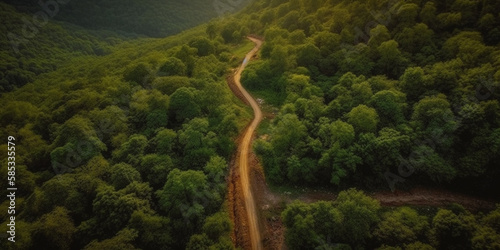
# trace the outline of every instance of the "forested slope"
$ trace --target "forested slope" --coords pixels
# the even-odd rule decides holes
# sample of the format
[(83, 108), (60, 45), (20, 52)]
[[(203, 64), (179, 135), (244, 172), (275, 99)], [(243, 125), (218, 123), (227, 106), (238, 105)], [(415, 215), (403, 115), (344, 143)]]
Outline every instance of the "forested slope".
[[(211, 246), (215, 249), (233, 249), (230, 237), (231, 223), (225, 206), (227, 163), (235, 147), (233, 140), (250, 116), (240, 101), (232, 95), (224, 79), (229, 68), (243, 60), (238, 45), (224, 42), (219, 29), (202, 26), (165, 39), (140, 39), (114, 45), (109, 44), (107, 54), (81, 53), (78, 48), (71, 49), (79, 40), (69, 35), (58, 40), (58, 35), (74, 34), (61, 26), (48, 26), (39, 35), (41, 41), (48, 41), (54, 48), (47, 45), (50, 62), (58, 62), (60, 55), (65, 61), (39, 75), (20, 88), (2, 94), (0, 98), (0, 137), (14, 136), (15, 140), (16, 226), (15, 244), (3, 239), (0, 249), (198, 249), (198, 245)], [(30, 57), (23, 57), (36, 49), (27, 46), (21, 50), (23, 60)], [(7, 225), (9, 218), (7, 213), (0, 213), (0, 220)], [(1, 181), (1, 195), (6, 196), (7, 182)], [(6, 200), (0, 204), (1, 209), (6, 212), (10, 203)], [(92, 36), (81, 40), (83, 45), (92, 44)], [(0, 150), (3, 155), (7, 155), (6, 140)], [(1, 176), (8, 176), (7, 167), (1, 169)], [(96, 45), (109, 43), (96, 39)], [(7, 165), (7, 158), (2, 157), (2, 164)], [(238, 41), (242, 36), (233, 36)], [(53, 28), (60, 33), (52, 33)]]
[[(58, 1), (59, 10), (54, 17), (57, 20), (69, 22), (90, 29), (109, 30), (140, 34), (153, 37), (162, 37), (178, 33), (182, 31), (200, 24), (221, 15), (237, 11), (246, 5), (250, 0), (239, 0), (235, 1), (221, 0), (194, 0), (190, 1), (172, 0), (167, 1), (163, 0), (145, 0), (141, 1), (127, 0), (86, 0), (84, 1)], [(34, 13), (42, 9), (42, 6), (29, 0), (7, 0), (6, 2), (16, 6), (20, 10)]]
[(16, 12), (15, 8), (4, 3), (0, 3), (0, 14), (2, 17), (2, 21), (0, 25), (0, 54), (2, 59), (0, 62), (0, 92), (10, 91), (36, 79), (37, 75), (55, 70), (69, 63), (72, 58), (80, 56), (102, 56), (110, 53), (113, 46), (121, 43), (131, 38), (123, 36), (113, 32), (107, 32), (103, 31), (97, 32), (83, 29), (73, 25), (52, 20), (35, 24), (34, 23), (33, 15)]

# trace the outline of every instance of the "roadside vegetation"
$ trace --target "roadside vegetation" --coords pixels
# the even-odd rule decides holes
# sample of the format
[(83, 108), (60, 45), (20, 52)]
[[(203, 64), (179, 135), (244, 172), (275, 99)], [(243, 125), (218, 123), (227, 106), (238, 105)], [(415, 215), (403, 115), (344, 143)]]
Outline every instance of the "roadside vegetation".
[(384, 208), (380, 206), (379, 202), (367, 196), (361, 191), (354, 189), (350, 189), (340, 192), (334, 201), (322, 201), (310, 204), (297, 201), (288, 205), (282, 214), (284, 224), (287, 228), (286, 233), (286, 245), (291, 249), (378, 249), (382, 250), (413, 249), (494, 249), (500, 247), (500, 237), (498, 225), (498, 218), (500, 218), (500, 205), (495, 210), (485, 214), (481, 213), (475, 215), (458, 205), (453, 203), (448, 207), (437, 209), (428, 215), (410, 207)]

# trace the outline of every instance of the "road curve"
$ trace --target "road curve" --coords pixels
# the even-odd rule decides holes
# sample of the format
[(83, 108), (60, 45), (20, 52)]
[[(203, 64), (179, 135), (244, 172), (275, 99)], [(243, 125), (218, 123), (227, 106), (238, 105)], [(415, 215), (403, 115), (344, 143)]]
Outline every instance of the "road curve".
[(262, 44), (261, 40), (250, 37), (247, 38), (255, 43), (255, 47), (247, 54), (242, 64), (236, 72), (234, 76), (235, 83), (236, 85), (252, 108), (254, 113), (254, 118), (250, 125), (247, 127), (239, 147), (239, 170), (241, 183), (247, 214), (250, 240), (252, 249), (263, 249), (260, 234), (257, 212), (255, 202), (250, 185), (249, 174), (250, 169), (248, 165), (249, 152), (254, 131), (262, 119), (262, 112), (254, 98), (243, 88), (240, 81), (242, 72), (251, 58), (259, 49)]

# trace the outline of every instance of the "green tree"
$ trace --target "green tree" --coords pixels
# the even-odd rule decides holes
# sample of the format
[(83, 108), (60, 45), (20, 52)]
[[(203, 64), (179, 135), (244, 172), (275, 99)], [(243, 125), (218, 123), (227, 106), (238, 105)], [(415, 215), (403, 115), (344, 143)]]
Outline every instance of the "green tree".
[(81, 210), (86, 208), (84, 204), (86, 200), (82, 194), (78, 191), (74, 176), (65, 173), (57, 178), (53, 178), (45, 182), (40, 189), (35, 189), (32, 195), (30, 195), (26, 201), (26, 203), (31, 205), (26, 210), (29, 215), (38, 217), (53, 210), (57, 206), (63, 206), (71, 210), (75, 214), (81, 215), (82, 211)]
[(296, 30), (291, 33), (290, 34), (288, 39), (292, 45), (297, 45), (302, 44), (305, 42), (306, 38), (306, 36), (303, 30)]
[(454, 179), (457, 175), (457, 171), (449, 162), (444, 159), (432, 148), (427, 145), (419, 145), (413, 149), (413, 150), (408, 163), (418, 172), (427, 174), (430, 179), (436, 182), (442, 182), (444, 181), (449, 182)]
[(113, 166), (111, 172), (111, 180), (113, 185), (117, 190), (121, 189), (125, 187), (134, 181), (141, 181), (141, 177), (139, 172), (130, 165), (125, 163), (120, 163)]
[(335, 201), (334, 204), (343, 216), (341, 234), (343, 240), (353, 246), (362, 245), (365, 240), (370, 237), (370, 228), (379, 221), (378, 212), (380, 209), (380, 205), (378, 201), (367, 196), (361, 191), (354, 189), (350, 189), (345, 191), (340, 192)]
[(388, 170), (391, 167), (399, 166), (401, 163), (401, 154), (408, 151), (410, 142), (410, 137), (406, 135), (402, 135), (399, 131), (385, 127), (387, 128), (382, 128), (379, 132), (379, 136), (373, 140), (371, 145), (373, 148), (372, 156), (373, 162), (366, 161), (373, 167), (373, 174), (381, 174)]
[(435, 249), (435, 248), (428, 244), (420, 242), (421, 241), (418, 241), (408, 244), (405, 245), (405, 249), (408, 250), (431, 250)]
[(435, 26), (437, 19), (436, 15), (437, 11), (437, 9), (434, 2), (429, 1), (425, 3), (425, 4), (422, 8), (419, 15), (422, 22), (426, 24), (431, 27), (435, 27)]
[(296, 10), (291, 10), (283, 17), (279, 20), (279, 25), (289, 31), (293, 31), (297, 29), (297, 20), (299, 19), (300, 15), (300, 13)]
[(482, 219), (482, 224), (485, 225), (486, 225), (492, 228), (498, 232), (500, 232), (500, 204), (496, 204), (496, 209), (492, 211), (488, 214)]
[(217, 33), (217, 26), (214, 22), (210, 22), (207, 26), (206, 28), (206, 32), (210, 39), (214, 39), (216, 37)]
[(357, 165), (361, 163), (361, 158), (354, 154), (351, 148), (345, 149), (341, 148), (337, 142), (332, 147), (325, 151), (318, 162), (319, 166), (332, 169), (330, 183), (339, 186), (341, 179), (346, 177), (350, 174), (355, 173)]
[(185, 120), (189, 120), (200, 115), (202, 109), (198, 105), (196, 101), (196, 90), (192, 88), (181, 87), (174, 92), (171, 97), (170, 102), (169, 110), (169, 114), (177, 123), (181, 123), (185, 121)]
[(140, 246), (146, 249), (164, 249), (169, 247), (173, 247), (175, 239), (172, 238), (172, 232), (171, 223), (169, 218), (157, 215), (153, 215), (139, 211), (135, 211), (131, 216), (129, 223), (130, 228), (138, 232), (137, 239), (140, 243)]
[(180, 76), (171, 76), (167, 77), (156, 77), (151, 86), (155, 89), (159, 90), (162, 94), (167, 95), (171, 95), (178, 89), (182, 87), (191, 87), (191, 84), (188, 77)]
[[(17, 188), (19, 188), (16, 194), (23, 196), (29, 196), (35, 189), (37, 187), (36, 182), (36, 175), (28, 170), (26, 165), (15, 164), (15, 175), (16, 179), (15, 183)], [(0, 174), (10, 177), (9, 172), (9, 168), (5, 167), (5, 168), (0, 169)], [(6, 189), (9, 187), (7, 182), (0, 184), (0, 186)], [(7, 145), (5, 145), (4, 149), (7, 149)], [(18, 153), (17, 155), (22, 155)], [(5, 154), (7, 155), (7, 151)]]
[(84, 250), (97, 250), (101, 249), (118, 250), (139, 250), (132, 244), (138, 236), (138, 232), (136, 230), (125, 228), (117, 233), (114, 237), (100, 241), (94, 240), (86, 246), (85, 246)]
[(33, 245), (37, 245), (39, 249), (70, 249), (73, 238), (73, 235), (76, 231), (73, 221), (69, 215), (69, 211), (63, 207), (56, 207), (53, 211), (43, 216), (37, 221), (33, 225), (33, 231), (32, 235)]
[(290, 114), (285, 114), (284, 116), (277, 120), (277, 122), (273, 132), (274, 136), (271, 141), (273, 148), (277, 155), (285, 156), (292, 152), (300, 142), (304, 140), (304, 138), (307, 134), (307, 129), (298, 118), (296, 115)]
[(282, 216), (284, 223), (287, 228), (285, 238), (288, 245), (291, 249), (301, 249), (313, 246), (315, 245), (315, 241), (318, 237), (314, 229), (314, 224), (315, 222), (313, 217), (310, 213), (310, 207), (303, 203), (296, 201), (290, 205), (283, 211)]
[(214, 214), (206, 218), (202, 229), (205, 234), (214, 242), (218, 241), (219, 238), (230, 234), (232, 226), (231, 225), (231, 221), (227, 213), (223, 211)]
[(182, 60), (179, 59), (175, 57), (168, 57), (164, 64), (159, 68), (159, 70), (158, 74), (161, 76), (185, 76), (187, 72), (187, 67)]
[(401, 26), (410, 26), (414, 24), (419, 14), (420, 9), (418, 5), (413, 3), (408, 3), (400, 6), (397, 12), (396, 18), (397, 16), (398, 24)]
[(471, 244), (473, 249), (491, 249), (500, 248), (500, 234), (493, 229), (489, 227), (479, 227), (471, 240)]
[(429, 73), (432, 77), (428, 79), (427, 83), (434, 84), (435, 88), (444, 93), (449, 93), (458, 86), (459, 82), (459, 76), (458, 72), (462, 71), (464, 64), (460, 59), (450, 60), (451, 61), (441, 62), (435, 63), (432, 67)]
[(339, 193), (337, 198), (334, 202), (334, 204), (342, 215), (342, 223), (341, 221), (342, 228), (340, 229), (342, 242), (348, 243), (354, 247), (363, 245), (365, 241), (371, 236), (371, 227), (375, 225), (379, 220), (378, 213), (380, 209), (380, 205), (378, 201), (365, 195), (363, 192), (355, 189), (348, 189), (350, 190), (343, 191)]
[(449, 210), (443, 209), (439, 209), (437, 213), (434, 217), (432, 221), (432, 236), (434, 239), (434, 243), (436, 247), (459, 248), (471, 248), (471, 240), (473, 233), (475, 230), (474, 226), (476, 222), (473, 216), (469, 214), (463, 214), (457, 215)]
[(183, 166), (187, 169), (202, 169), (209, 160), (211, 156), (215, 156), (215, 148), (217, 141), (217, 134), (209, 130), (209, 126), (208, 119), (204, 118), (195, 118), (187, 123), (183, 124), (182, 130), (178, 134), (180, 146), (183, 147), (183, 158), (184, 156)]
[(197, 54), (197, 49), (184, 44), (184, 45), (176, 47), (176, 49), (174, 53), (174, 56), (182, 61), (186, 67), (186, 75), (191, 76), (196, 60), (195, 58)]
[(118, 162), (125, 162), (134, 166), (135, 166), (139, 163), (140, 159), (144, 153), (144, 151), (148, 143), (147, 138), (143, 135), (136, 134), (131, 136), (130, 136), (128, 140), (118, 149), (113, 152), (113, 158)]
[(143, 157), (139, 166), (138, 169), (143, 179), (151, 184), (151, 186), (157, 189), (161, 188), (164, 184), (166, 180), (168, 173), (174, 168), (172, 160), (170, 156), (166, 155), (148, 154)]
[(376, 93), (370, 98), (369, 104), (373, 106), (376, 110), (379, 115), (380, 119), (380, 126), (395, 126), (401, 123), (405, 120), (404, 114), (406, 110), (406, 95), (403, 93), (393, 89), (389, 90), (383, 90)]
[(146, 127), (145, 134), (149, 135), (151, 134), (158, 129), (162, 128), (167, 127), (168, 119), (168, 117), (167, 110), (157, 109), (150, 111), (146, 118)]
[(316, 46), (320, 49), (321, 53), (322, 56), (325, 57), (331, 54), (337, 49), (338, 49), (340, 45), (341, 39), (340, 35), (326, 31), (322, 31), (315, 34), (314, 39), (313, 37)]
[(419, 52), (423, 52), (424, 47), (430, 49), (434, 49), (435, 45), (433, 39), (434, 33), (426, 24), (420, 23), (412, 27), (405, 27), (395, 38), (401, 47), (403, 51), (405, 51), (414, 54)]
[(384, 42), (391, 40), (391, 36), (389, 31), (386, 26), (379, 24), (377, 26), (370, 30), (370, 38), (367, 44), (371, 47), (376, 48), (378, 47)]
[(63, 124), (57, 132), (57, 136), (52, 144), (52, 148), (54, 148), (50, 154), (53, 167), (57, 171), (66, 172), (60, 168), (61, 165), (67, 168), (73, 168), (83, 164), (93, 157), (98, 155), (107, 149), (105, 144), (99, 139), (97, 134), (94, 129), (92, 123), (89, 119), (78, 116), (74, 116)]
[(205, 234), (196, 234), (191, 236), (188, 243), (187, 244), (186, 249), (189, 250), (209, 249), (209, 248), (213, 243), (213, 241), (209, 239), (209, 237)]
[(213, 43), (208, 39), (204, 37), (199, 37), (194, 39), (189, 42), (189, 46), (190, 46), (197, 49), (198, 51), (198, 56), (207, 56), (214, 53), (215, 51), (215, 47)]
[(112, 187), (107, 186), (103, 186), (98, 189), (97, 194), (92, 204), (92, 210), (95, 216), (94, 218), (98, 223), (94, 229), (96, 234), (106, 237), (111, 236), (123, 229), (130, 219), (131, 216), (134, 211), (142, 211), (151, 212), (149, 201), (138, 198), (135, 193), (124, 194), (119, 192), (114, 191)]
[(234, 39), (238, 37), (233, 36), (235, 32), (239, 31), (241, 28), (240, 24), (235, 21), (229, 21), (229, 22), (225, 24), (222, 28), (221, 35), (225, 42), (228, 43), (236, 42), (238, 41)]
[(219, 156), (214, 156), (210, 158), (210, 159), (204, 167), (204, 171), (208, 179), (212, 184), (216, 186), (216, 190), (213, 191), (218, 191), (219, 199), (222, 201), (224, 194), (226, 188), (225, 177), (227, 171), (228, 165), (225, 159)]
[(398, 47), (400, 45), (396, 41), (392, 40), (388, 40), (390, 41), (383, 42), (377, 49), (379, 56), (379, 58), (376, 65), (377, 73), (381, 74), (385, 74), (392, 78), (398, 78), (402, 73), (407, 64), (407, 60), (402, 54)]
[(438, 128), (442, 131), (452, 132), (455, 128), (456, 124), (453, 113), (450, 108), (450, 104), (447, 99), (445, 95), (440, 94), (436, 96), (428, 96), (422, 99), (417, 103), (415, 104), (414, 109), (412, 116), (412, 120), (416, 121), (423, 125), (425, 128), (434, 129)]
[(297, 64), (300, 66), (309, 67), (313, 65), (316, 65), (319, 60), (321, 56), (320, 51), (320, 49), (313, 44), (309, 43), (306, 43), (306, 44), (299, 46), (297, 50)]
[(353, 105), (357, 105), (366, 103), (369, 101), (373, 94), (371, 87), (369, 83), (367, 81), (357, 84), (353, 84), (351, 87), (351, 92), (353, 96)]
[(347, 115), (348, 122), (354, 126), (356, 132), (361, 133), (375, 132), (377, 128), (377, 125), (379, 121), (379, 118), (376, 110), (365, 105), (359, 105), (351, 110)]
[(155, 148), (156, 152), (160, 154), (172, 154), (177, 141), (177, 134), (174, 130), (168, 129), (164, 129), (159, 131), (158, 132), (155, 137), (154, 136), (153, 142), (156, 147)]
[(318, 135), (322, 142), (324, 147), (329, 148), (327, 147), (332, 147), (335, 143), (339, 143), (343, 147), (351, 145), (354, 140), (355, 136), (354, 127), (350, 124), (339, 120), (336, 121), (329, 124), (322, 124), (319, 128)]
[(286, 90), (288, 95), (292, 94), (296, 94), (294, 96), (302, 97), (305, 91), (310, 85), (310, 79), (308, 76), (302, 75), (292, 74), (287, 81), (287, 83)]
[(93, 124), (98, 138), (101, 138), (101, 141), (107, 145), (108, 149), (112, 148), (112, 139), (116, 134), (121, 133), (127, 133), (129, 130), (127, 122), (128, 118), (125, 113), (125, 111), (118, 107), (119, 106), (111, 105), (99, 110), (97, 108), (89, 113), (89, 117)]
[(423, 238), (429, 229), (428, 217), (419, 215), (415, 210), (408, 207), (402, 207), (395, 210), (384, 214), (383, 218), (373, 232), (373, 235), (382, 243), (393, 245), (401, 245), (405, 243), (410, 243)]
[(283, 46), (279, 45), (275, 45), (270, 54), (270, 61), (269, 59), (270, 67), (278, 74), (282, 72), (283, 72), (289, 68), (288, 58), (288, 54), (287, 49)]
[(132, 82), (139, 85), (144, 86), (145, 86), (151, 82), (150, 71), (149, 67), (145, 64), (141, 63), (135, 66), (131, 67), (130, 67), (124, 72), (123, 79), (128, 82)]
[(172, 218), (179, 219), (184, 219), (196, 227), (200, 226), (207, 212), (211, 209), (210, 206), (213, 206), (211, 199), (212, 197), (208, 185), (207, 178), (203, 172), (190, 170), (186, 171), (182, 171), (175, 169), (168, 174), (167, 181), (162, 189), (158, 190), (156, 194), (159, 200), (159, 205), (162, 210)]

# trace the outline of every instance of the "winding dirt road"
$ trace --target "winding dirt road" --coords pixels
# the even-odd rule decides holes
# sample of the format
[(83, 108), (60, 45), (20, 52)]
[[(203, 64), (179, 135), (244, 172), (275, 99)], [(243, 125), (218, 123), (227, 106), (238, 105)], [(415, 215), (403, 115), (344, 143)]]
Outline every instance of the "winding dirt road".
[(255, 201), (250, 184), (249, 171), (250, 171), (249, 162), (249, 153), (253, 135), (255, 130), (262, 119), (262, 113), (256, 101), (251, 96), (242, 86), (240, 81), (242, 72), (245, 68), (247, 64), (259, 49), (262, 44), (262, 41), (256, 38), (248, 37), (251, 41), (255, 43), (255, 47), (247, 54), (243, 62), (234, 75), (235, 84), (247, 102), (252, 107), (254, 114), (254, 118), (244, 133), (239, 146), (239, 174), (245, 206), (245, 209), (247, 213), (247, 218), (249, 238), (251, 245), (251, 249), (262, 249), (262, 245), (259, 227), (259, 223), (257, 213)]

